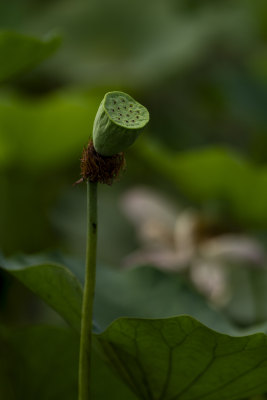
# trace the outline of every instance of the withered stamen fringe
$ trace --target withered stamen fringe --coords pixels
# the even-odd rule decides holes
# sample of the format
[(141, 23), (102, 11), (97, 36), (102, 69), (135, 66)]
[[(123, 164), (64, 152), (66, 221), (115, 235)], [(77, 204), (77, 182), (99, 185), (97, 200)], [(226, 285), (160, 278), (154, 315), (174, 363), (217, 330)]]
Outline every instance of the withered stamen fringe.
[(126, 166), (125, 158), (123, 152), (112, 156), (103, 156), (96, 152), (92, 140), (88, 143), (88, 147), (84, 147), (81, 159), (81, 174), (82, 178), (76, 182), (77, 184), (87, 180), (91, 182), (97, 182), (112, 185), (113, 182), (118, 180), (120, 173), (125, 170)]

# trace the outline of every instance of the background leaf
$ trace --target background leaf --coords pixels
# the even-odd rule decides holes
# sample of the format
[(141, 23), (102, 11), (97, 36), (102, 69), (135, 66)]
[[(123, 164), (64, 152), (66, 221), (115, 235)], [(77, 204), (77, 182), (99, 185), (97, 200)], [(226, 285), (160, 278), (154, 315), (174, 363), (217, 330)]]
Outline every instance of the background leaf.
[[(5, 95), (0, 97), (0, 139), (6, 146), (6, 153), (12, 166), (19, 164), (24, 169), (32, 174), (34, 169), (37, 174), (46, 170), (54, 171), (58, 168), (62, 168), (69, 160), (73, 161), (79, 158), (83, 145), (86, 144), (90, 135), (94, 117), (99, 101), (99, 96), (73, 90), (74, 91), (59, 91), (50, 95), (45, 96), (41, 99), (27, 99), (12, 95)], [(79, 164), (76, 160), (77, 166), (77, 175)], [(8, 163), (7, 162), (3, 156), (4, 163)]]
[[(211, 328), (227, 333), (237, 333), (238, 331), (227, 319), (223, 314), (210, 307), (205, 299), (193, 289), (182, 276), (174, 273), (166, 273), (151, 267), (139, 267), (128, 270), (119, 270), (98, 265), (97, 272), (94, 312), (96, 326), (103, 331), (111, 322), (120, 317), (161, 318), (176, 316), (180, 314), (189, 314), (206, 324)], [(84, 264), (58, 254), (51, 256), (40, 255), (26, 257), (10, 261), (0, 260), (3, 269), (10, 273), (41, 298), (74, 327), (79, 331), (80, 325), (82, 294), (82, 287), (84, 279)], [(50, 262), (50, 258), (54, 259), (58, 264)]]
[[(76, 334), (69, 329), (47, 326), (31, 326), (14, 330), (10, 329), (6, 330), (0, 328), (0, 352), (1, 356), (0, 363), (0, 394), (1, 398), (11, 400), (18, 400), (22, 399), (33, 400), (37, 398), (41, 400), (54, 400), (58, 399), (71, 400), (77, 400), (78, 360), (79, 341)], [(95, 351), (93, 357), (93, 375), (92, 379), (93, 385), (93, 400), (101, 400), (108, 398), (112, 400), (123, 399), (135, 400), (136, 398), (127, 387), (110, 370), (101, 359)], [(9, 378), (9, 388), (6, 379)]]
[(0, 398), (6, 399), (15, 400), (15, 396), (13, 384), (12, 375), (14, 378), (14, 366), (16, 366), (16, 358), (13, 351), (7, 341), (5, 336), (7, 334), (2, 326), (0, 326)]
[(24, 266), (17, 263), (9, 263), (1, 261), (1, 267), (19, 280), (27, 287), (36, 294), (62, 316), (75, 330), (79, 332), (80, 328), (82, 297), (82, 288), (76, 277), (66, 268), (60, 265), (52, 264), (47, 263), (47, 264)]
[[(17, 248), (17, 250), (32, 253), (45, 248), (56, 248), (58, 241), (62, 236), (58, 229), (52, 228), (51, 223), (54, 219), (51, 215), (51, 210), (61, 197), (62, 191), (66, 189), (75, 194), (79, 192), (78, 188), (73, 189), (72, 184), (79, 178), (80, 172), (79, 164), (82, 148), (88, 141), (99, 99), (97, 95), (82, 93), (74, 90), (54, 93), (40, 98), (24, 98), (14, 95), (0, 95), (0, 184), (2, 188), (2, 196), (0, 196), (0, 238), (1, 246), (6, 252), (14, 254), (12, 249)], [(24, 209), (23, 214), (17, 206), (19, 201)], [(65, 221), (69, 220), (72, 227), (76, 222), (64, 217)], [(64, 173), (67, 165), (68, 173)], [(16, 178), (17, 184), (12, 184)], [(49, 190), (47, 186), (49, 181)]]
[(77, 395), (78, 357), (78, 341), (75, 334), (70, 330), (54, 327), (36, 326), (8, 332), (8, 337), (5, 339), (11, 349), (14, 358), (13, 371), (13, 377), (16, 383), (13, 388), (16, 400), (20, 398), (37, 399), (55, 400), (61, 397), (67, 400), (75, 400)]
[(235, 222), (242, 222), (254, 227), (262, 227), (266, 226), (267, 220), (265, 209), (265, 205), (267, 200), (267, 170), (266, 166), (258, 166), (246, 160), (236, 153), (226, 148), (220, 147), (215, 147), (184, 152), (171, 152), (148, 141), (144, 140), (138, 144), (138, 154), (148, 165), (170, 181), (190, 200), (201, 205), (205, 205), (206, 208), (211, 207), (220, 211), (222, 217), (225, 215), (231, 216)]
[(51, 55), (58, 47), (60, 43), (59, 37), (53, 37), (42, 40), (30, 36), (26, 36), (13, 32), (0, 32), (0, 57), (1, 61), (0, 66), (0, 83), (19, 73), (32, 68)]
[(162, 318), (174, 316), (181, 314), (190, 314), (212, 328), (223, 332), (232, 333), (236, 331), (229, 321), (219, 312), (211, 308), (203, 297), (196, 292), (182, 277), (176, 274), (168, 273), (163, 272), (151, 267), (143, 267), (135, 268), (127, 271), (117, 271), (111, 268), (106, 268), (102, 267), (97, 269), (97, 278), (95, 304), (95, 314), (97, 321), (101, 328), (104, 328), (114, 320), (122, 316), (148, 318)]

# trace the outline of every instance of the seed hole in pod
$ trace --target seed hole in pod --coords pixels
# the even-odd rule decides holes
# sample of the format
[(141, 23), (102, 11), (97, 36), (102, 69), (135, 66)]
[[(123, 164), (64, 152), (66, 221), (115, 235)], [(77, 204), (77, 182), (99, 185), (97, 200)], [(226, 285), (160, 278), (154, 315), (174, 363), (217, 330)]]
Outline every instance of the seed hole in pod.
[(124, 106), (125, 111), (126, 110), (126, 106)]
[(112, 112), (115, 112), (114, 108), (113, 110), (112, 108)]
[(130, 121), (126, 120), (126, 124), (127, 123)]
[(120, 107), (116, 108), (119, 110), (120, 110)]
[(113, 104), (116, 104), (116, 102), (117, 101), (113, 100)]
[(138, 109), (137, 111), (138, 115), (140, 112)]
[(130, 103), (130, 107), (133, 107), (132, 103), (131, 105)]
[(132, 122), (135, 122), (135, 120), (132, 120)]
[(120, 117), (118, 117), (118, 120), (120, 120)]
[(121, 112), (119, 115), (122, 116)]
[(130, 110), (130, 113), (132, 113), (132, 110)]
[(137, 119), (139, 119), (139, 116), (136, 116)]
[(131, 115), (127, 114), (125, 115), (128, 117)]

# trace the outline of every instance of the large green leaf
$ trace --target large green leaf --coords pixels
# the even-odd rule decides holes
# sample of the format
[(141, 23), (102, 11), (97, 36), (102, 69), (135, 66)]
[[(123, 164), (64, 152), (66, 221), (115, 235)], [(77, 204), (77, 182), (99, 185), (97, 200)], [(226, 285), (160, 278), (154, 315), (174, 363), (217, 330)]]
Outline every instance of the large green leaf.
[[(235, 337), (228, 336), (211, 329), (189, 316), (182, 316), (162, 319), (121, 318), (116, 320), (102, 333), (94, 336), (94, 343), (119, 376), (129, 387), (138, 398), (153, 400), (173, 400), (177, 399), (188, 400), (200, 399), (211, 400), (236, 400), (266, 391), (267, 387), (266, 377), (267, 369), (267, 337), (263, 334)], [(191, 297), (189, 289), (182, 283), (172, 277), (173, 287), (163, 273), (145, 268), (134, 270), (117, 276), (115, 272), (100, 270), (105, 277), (100, 279), (102, 290), (98, 286), (96, 300), (96, 313), (104, 325), (110, 319), (124, 314), (150, 316), (173, 314), (182, 310), (193, 310), (194, 306), (203, 313), (205, 319), (215, 326), (220, 325), (222, 329), (227, 330), (227, 325), (223, 325), (221, 317), (208, 320), (212, 313), (196, 294)], [(46, 264), (30, 266), (25, 266), (10, 262), (5, 264), (4, 268), (21, 281), (60, 313), (69, 323), (79, 330), (81, 299), (81, 287), (72, 273), (62, 266)], [(130, 398), (126, 388), (115, 379), (95, 353), (94, 367), (95, 374), (98, 370), (102, 380), (111, 379), (111, 386), (116, 394), (123, 393)], [(101, 384), (96, 384), (94, 391), (96, 399), (106, 396), (105, 390)], [(29, 368), (34, 369), (39, 363), (34, 359)], [(11, 384), (7, 380), (5, 391), (10, 390)], [(31, 337), (31, 347), (37, 345)], [(179, 299), (183, 304), (177, 307)], [(36, 353), (35, 348), (28, 351)], [(136, 306), (129, 306), (136, 301)], [(8, 374), (5, 369), (2, 375)], [(26, 352), (27, 346), (22, 349)], [(54, 334), (51, 333), (50, 341)]]
[(0, 57), (1, 61), (0, 66), (0, 83), (19, 73), (29, 69), (35, 66), (48, 57), (57, 49), (60, 43), (59, 37), (53, 37), (43, 40), (28, 36), (26, 36), (13, 32), (0, 32)]
[(68, 269), (63, 266), (49, 263), (36, 265), (24, 266), (23, 264), (1, 261), (1, 267), (19, 280), (42, 299), (62, 316), (76, 331), (80, 331), (82, 298), (82, 287), (77, 279)]
[(140, 399), (155, 400), (235, 400), (263, 393), (267, 390), (267, 336), (261, 333), (249, 336), (239, 337), (233, 337), (221, 334), (208, 328), (189, 316), (182, 316), (163, 320), (121, 319), (114, 322), (105, 332), (98, 336), (98, 340), (107, 358), (113, 367)]
[[(130, 393), (127, 387), (110, 371), (95, 350), (93, 356), (93, 400), (101, 400), (105, 398), (116, 399), (129, 399), (170, 400), (174, 399), (235, 400), (265, 392), (267, 385), (266, 379), (267, 365), (267, 336), (260, 334), (243, 337), (232, 337), (212, 331), (192, 318), (187, 316), (158, 320), (126, 319), (116, 320), (102, 335), (95, 335), (95, 340), (112, 368), (135, 394)], [(36, 326), (1, 333), (0, 348), (1, 356), (0, 367), (0, 382), (5, 382), (5, 387), (0, 387), (0, 395), (8, 393), (10, 399), (15, 400), (40, 398), (46, 400), (53, 400), (64, 395), (64, 400), (74, 400), (77, 395), (78, 345), (77, 336), (69, 330), (61, 328)], [(4, 380), (8, 375), (10, 387)]]

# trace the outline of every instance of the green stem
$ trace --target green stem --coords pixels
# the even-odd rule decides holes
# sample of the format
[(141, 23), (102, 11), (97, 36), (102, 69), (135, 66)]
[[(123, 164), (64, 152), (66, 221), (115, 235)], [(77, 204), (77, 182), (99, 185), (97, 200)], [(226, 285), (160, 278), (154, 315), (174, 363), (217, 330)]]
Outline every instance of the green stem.
[(87, 239), (86, 262), (85, 282), (82, 309), (81, 331), (80, 346), (79, 378), (79, 400), (90, 400), (91, 396), (90, 394), (91, 368), (92, 344), (92, 330), (93, 310), (93, 306), (95, 287), (96, 263), (97, 233), (97, 183), (87, 182)]

